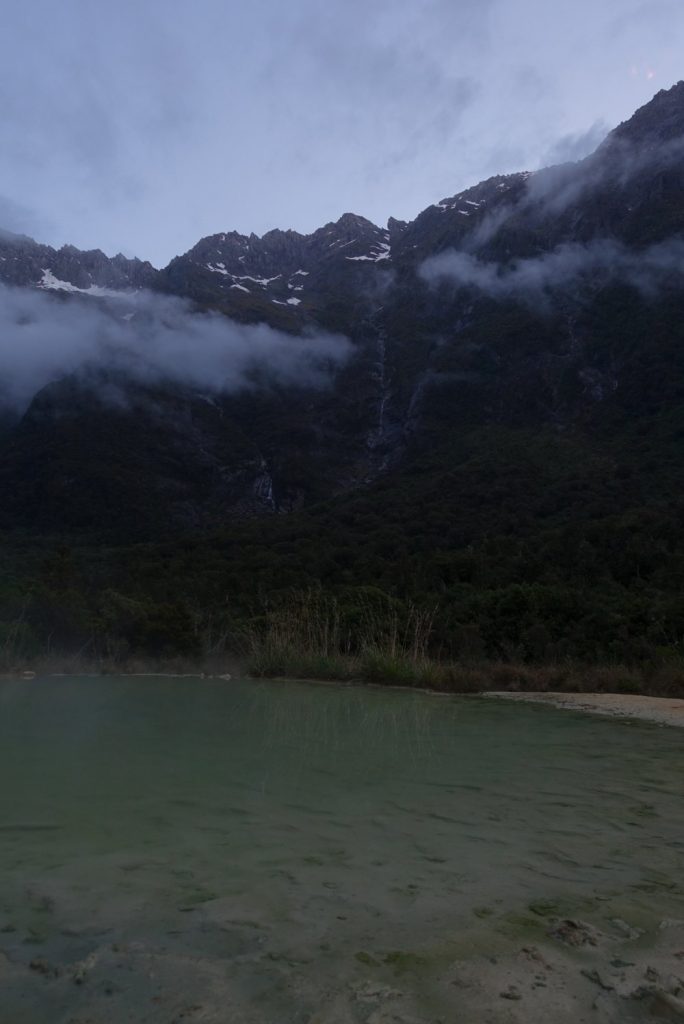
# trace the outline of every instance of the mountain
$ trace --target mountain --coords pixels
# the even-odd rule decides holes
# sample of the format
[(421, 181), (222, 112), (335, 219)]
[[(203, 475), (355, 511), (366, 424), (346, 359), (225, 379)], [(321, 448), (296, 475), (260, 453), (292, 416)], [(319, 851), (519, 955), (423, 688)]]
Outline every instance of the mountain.
[(126, 258), (120, 254), (110, 259), (100, 250), (82, 251), (67, 244), (57, 250), (49, 246), (39, 244), (27, 236), (0, 231), (0, 281), (12, 286), (31, 286), (73, 293), (88, 293), (94, 296), (101, 295), (103, 291), (150, 287), (154, 285), (157, 274), (149, 262)]
[[(425, 262), (456, 251), (478, 265), (504, 267), (553, 255), (563, 246), (620, 243), (635, 253), (678, 236), (684, 227), (684, 82), (657, 96), (583, 161), (539, 172), (496, 177), (430, 207), (408, 225), (392, 220), (386, 230), (350, 213), (309, 235), (276, 230), (261, 237), (226, 233), (207, 237), (160, 272), (139, 261), (66, 247), (58, 250), (7, 234), (0, 241), (0, 279), (8, 284), (36, 287), (67, 299), (98, 302), (139, 287), (172, 295), (246, 323), (265, 323), (290, 333), (322, 328), (343, 333), (354, 343), (354, 357), (338, 374), (332, 390), (281, 389), (217, 397), (212, 404), (191, 388), (130, 388), (134, 398), (125, 410), (102, 401), (96, 383), (59, 381), (45, 388), (6, 434), (0, 456), (0, 523), (8, 529), (19, 521), (31, 528), (106, 531), (111, 526), (131, 535), (220, 524), (245, 515), (284, 511), (368, 484), (410, 452), (444, 434), (494, 422), (567, 430), (636, 410), (617, 406), (645, 380), (632, 381), (635, 354), (613, 337), (628, 305), (649, 331), (660, 323), (649, 303), (618, 280), (609, 280), (596, 261), (575, 252), (570, 289), (557, 287), (547, 310), (513, 293), (488, 294), (459, 280), (426, 281), (420, 274)], [(68, 492), (75, 484), (92, 498), (80, 511), (66, 509)], [(594, 323), (610, 314), (609, 333)], [(677, 288), (662, 294), (676, 304)]]
[[(190, 575), (197, 600), (215, 604), (230, 580), (248, 594), (322, 582), (332, 588), (378, 585), (387, 593), (438, 604), (451, 630), (488, 620), (486, 650), (500, 653), (507, 627), (496, 601), (522, 604), (513, 634), (542, 620), (558, 651), (560, 623), (591, 607), (593, 639), (582, 633), (584, 649), (617, 651), (640, 633), (667, 646), (684, 634), (683, 612), (673, 595), (684, 568), (680, 530), (684, 476), (684, 82), (664, 91), (612, 132), (594, 154), (577, 163), (490, 179), (429, 207), (408, 224), (393, 220), (383, 229), (351, 213), (309, 235), (277, 230), (260, 237), (224, 232), (205, 238), (162, 270), (122, 258), (41, 246), (27, 238), (0, 239), (0, 281), (54, 295), (57, 302), (104, 308), (117, 317), (135, 289), (185, 302), (199, 317), (211, 311), (243, 325), (264, 324), (293, 338), (335, 331), (351, 341), (351, 357), (333, 371), (328, 386), (266, 380), (263, 386), (210, 395), (190, 383), (126, 379), (110, 368), (68, 375), (44, 387), (23, 410), (0, 417), (0, 529), (25, 536), (60, 535), (78, 543), (189, 542), (206, 576)], [(141, 588), (142, 561), (127, 569), (120, 586)], [(172, 581), (152, 554), (144, 577)], [(167, 555), (178, 579), (191, 571)], [(615, 622), (604, 611), (616, 599)]]
[(216, 235), (203, 239), (185, 255), (174, 259), (161, 274), (159, 287), (174, 294), (182, 295), (241, 319), (263, 320), (296, 328), (312, 317), (319, 323), (335, 323), (337, 318), (345, 328), (368, 282), (368, 266), (380, 267), (390, 259), (390, 231), (381, 229), (362, 217), (347, 213), (334, 223), (330, 223), (308, 236), (292, 231), (271, 230), (261, 238), (234, 233)]

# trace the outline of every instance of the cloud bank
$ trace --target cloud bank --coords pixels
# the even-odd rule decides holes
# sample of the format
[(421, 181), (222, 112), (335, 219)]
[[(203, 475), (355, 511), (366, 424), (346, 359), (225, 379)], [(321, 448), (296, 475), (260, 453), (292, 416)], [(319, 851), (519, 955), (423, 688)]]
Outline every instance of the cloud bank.
[(172, 383), (215, 395), (280, 384), (320, 388), (330, 383), (335, 368), (348, 358), (352, 345), (343, 337), (320, 332), (296, 336), (275, 330), (264, 324), (241, 325), (218, 314), (194, 312), (184, 300), (145, 292), (125, 293), (102, 302), (87, 298), (59, 297), (31, 290), (0, 286), (0, 399), (4, 405), (22, 411), (36, 392), (51, 382), (71, 374), (112, 371), (141, 384)]
[(677, 239), (655, 245), (641, 251), (630, 249), (615, 240), (597, 240), (587, 244), (572, 243), (559, 246), (554, 250), (538, 257), (511, 261), (510, 263), (486, 262), (467, 252), (450, 250), (424, 261), (419, 270), (420, 277), (433, 286), (448, 281), (458, 287), (472, 288), (496, 299), (518, 299), (538, 305), (547, 301), (552, 293), (574, 290), (581, 281), (597, 284), (623, 281), (637, 288), (647, 296), (654, 296), (669, 282), (684, 284), (684, 240)]

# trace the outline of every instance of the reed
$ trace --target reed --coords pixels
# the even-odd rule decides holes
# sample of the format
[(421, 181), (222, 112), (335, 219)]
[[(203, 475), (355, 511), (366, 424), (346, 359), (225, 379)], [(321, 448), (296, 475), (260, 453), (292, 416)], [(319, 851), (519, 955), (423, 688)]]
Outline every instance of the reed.
[(433, 655), (430, 648), (434, 615), (419, 608), (380, 608), (370, 602), (355, 611), (352, 624), (337, 600), (316, 590), (293, 594), (289, 600), (267, 611), (243, 633), (243, 648), (246, 671), (252, 676), (359, 682), (419, 688), (452, 693), (474, 693), (486, 691), (583, 692), (640, 693), (665, 696), (684, 696), (684, 661), (635, 666), (620, 664), (584, 664), (570, 661), (547, 664), (533, 664), (504, 661), (445, 661)]

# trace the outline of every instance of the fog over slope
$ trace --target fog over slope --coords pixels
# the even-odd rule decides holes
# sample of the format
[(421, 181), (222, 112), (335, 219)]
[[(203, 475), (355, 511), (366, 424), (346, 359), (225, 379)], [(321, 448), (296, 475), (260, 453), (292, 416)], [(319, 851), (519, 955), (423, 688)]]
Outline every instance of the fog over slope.
[(665, 284), (680, 286), (684, 283), (684, 240), (676, 239), (637, 252), (610, 238), (585, 244), (575, 243), (566, 244), (535, 258), (512, 260), (507, 263), (485, 262), (467, 252), (452, 250), (444, 252), (425, 261), (420, 268), (421, 278), (433, 284), (448, 280), (458, 286), (474, 288), (494, 298), (516, 298), (537, 305), (547, 301), (550, 292), (559, 291), (571, 292), (584, 280), (597, 288), (611, 282), (621, 282), (635, 287), (645, 296), (655, 297)]
[(343, 337), (311, 330), (300, 336), (288, 335), (265, 324), (242, 325), (213, 312), (198, 312), (184, 299), (144, 291), (116, 294), (97, 300), (89, 296), (60, 295), (0, 285), (0, 397), (21, 411), (36, 392), (55, 379), (74, 373), (112, 370), (141, 383), (167, 382), (223, 394), (274, 383), (321, 387), (329, 383), (331, 370), (349, 357), (350, 345)]

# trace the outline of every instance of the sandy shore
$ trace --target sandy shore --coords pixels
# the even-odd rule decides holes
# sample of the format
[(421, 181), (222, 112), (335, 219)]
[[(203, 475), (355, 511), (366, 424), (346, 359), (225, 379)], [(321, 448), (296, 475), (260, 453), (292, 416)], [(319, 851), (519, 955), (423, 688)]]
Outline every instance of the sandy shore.
[(550, 692), (545, 693), (492, 691), (483, 696), (511, 700), (547, 704), (555, 707), (615, 717), (639, 719), (662, 725), (684, 727), (684, 699), (663, 698), (640, 695), (610, 694), (582, 694)]

